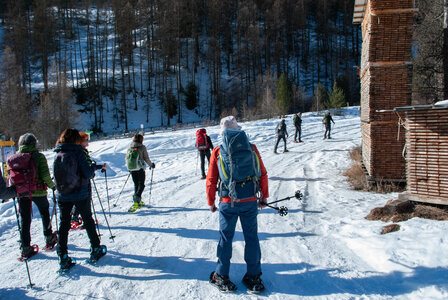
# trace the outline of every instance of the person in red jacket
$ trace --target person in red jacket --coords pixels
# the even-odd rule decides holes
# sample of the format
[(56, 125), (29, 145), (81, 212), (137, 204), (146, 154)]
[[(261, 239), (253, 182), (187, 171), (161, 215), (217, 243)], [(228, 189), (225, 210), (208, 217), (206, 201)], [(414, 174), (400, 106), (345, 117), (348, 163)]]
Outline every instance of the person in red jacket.
[[(232, 199), (223, 192), (222, 188), (218, 189), (217, 186), (220, 173), (218, 166), (220, 159), (221, 146), (214, 149), (211, 156), (206, 182), (206, 191), (209, 208), (212, 213), (218, 210), (215, 204), (216, 192), (218, 190), (220, 194), (219, 212), (220, 234), (220, 238), (217, 249), (218, 261), (216, 269), (210, 276), (210, 282), (219, 288), (222, 292), (231, 292), (236, 290), (236, 286), (229, 279), (230, 260), (232, 255), (232, 242), (238, 217), (240, 220), (245, 240), (245, 252), (244, 256), (247, 266), (247, 272), (243, 278), (243, 282), (250, 291), (255, 292), (260, 292), (264, 290), (264, 285), (261, 279), (261, 253), (258, 235), (258, 227), (257, 222), (258, 208), (262, 208), (266, 206), (269, 195), (268, 184), (268, 178), (266, 170), (256, 145), (250, 144), (258, 158), (259, 162), (259, 168), (261, 175), (259, 179), (260, 198), (256, 194), (245, 199)], [(232, 115), (221, 120), (221, 136), (226, 129), (241, 129)]]

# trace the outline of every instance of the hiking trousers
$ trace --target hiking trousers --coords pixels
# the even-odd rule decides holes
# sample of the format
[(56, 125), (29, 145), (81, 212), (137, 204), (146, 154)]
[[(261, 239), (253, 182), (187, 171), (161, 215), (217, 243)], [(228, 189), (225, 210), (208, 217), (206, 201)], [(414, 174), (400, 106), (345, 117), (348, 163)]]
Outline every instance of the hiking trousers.
[(207, 159), (209, 163), (210, 161), (210, 150), (208, 149), (204, 150), (200, 150), (201, 167), (202, 177), (206, 177), (205, 168), (205, 156)]
[(219, 229), (220, 237), (217, 249), (218, 261), (215, 272), (221, 275), (229, 275), (230, 266), (230, 262), (232, 255), (232, 243), (238, 218), (239, 218), (242, 228), (245, 242), (244, 257), (247, 268), (247, 274), (251, 276), (257, 275), (261, 273), (261, 253), (258, 235), (258, 227), (257, 223), (258, 207), (257, 201), (251, 201), (247, 202), (242, 202), (234, 203), (234, 207), (231, 207), (231, 203), (225, 203), (221, 202), (219, 205)]
[(134, 195), (137, 196), (138, 199), (141, 199), (141, 196), (145, 187), (145, 171), (144, 169), (140, 169), (136, 171), (131, 171), (131, 175), (134, 183)]
[(89, 238), (92, 249), (100, 246), (100, 241), (97, 233), (95, 228), (95, 224), (92, 215), (90, 207), (90, 198), (85, 198), (87, 199), (71, 202), (58, 202), (59, 207), (60, 211), (60, 222), (58, 236), (57, 253), (60, 257), (67, 253), (68, 236), (71, 225), (71, 213), (73, 206), (76, 206), (81, 216), (86, 231)]
[(325, 129), (324, 138), (325, 139), (327, 138), (327, 134), (328, 134), (328, 138), (331, 139), (330, 132), (331, 134), (331, 125), (325, 125)]
[(38, 208), (42, 220), (43, 230), (44, 236), (48, 236), (52, 234), (52, 229), (50, 219), (49, 208), (49, 204), (48, 200), (46, 196), (41, 196), (37, 197), (31, 197), (33, 198), (25, 197), (19, 198), (19, 211), (21, 218), (21, 244), (22, 248), (30, 246), (31, 238), (30, 233), (30, 229), (32, 218), (32, 202), (34, 202)]
[(297, 141), (297, 136), (298, 138), (299, 143), (301, 140), (301, 126), (295, 126), (295, 132), (294, 141)]
[(284, 150), (286, 150), (286, 139), (285, 135), (278, 135), (278, 136), (274, 150), (275, 153), (277, 150), (278, 145), (281, 139), (283, 139), (284, 143)]

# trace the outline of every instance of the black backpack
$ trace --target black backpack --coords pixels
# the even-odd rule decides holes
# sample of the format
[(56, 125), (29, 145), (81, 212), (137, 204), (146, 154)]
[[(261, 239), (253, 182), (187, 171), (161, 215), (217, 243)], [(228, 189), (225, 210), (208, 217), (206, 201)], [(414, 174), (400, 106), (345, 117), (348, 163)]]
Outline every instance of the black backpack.
[(79, 168), (79, 164), (76, 152), (72, 151), (62, 152), (62, 151), (57, 153), (54, 161), (53, 170), (56, 187), (59, 193), (64, 194), (69, 194), (77, 192), (80, 190), (82, 181)]

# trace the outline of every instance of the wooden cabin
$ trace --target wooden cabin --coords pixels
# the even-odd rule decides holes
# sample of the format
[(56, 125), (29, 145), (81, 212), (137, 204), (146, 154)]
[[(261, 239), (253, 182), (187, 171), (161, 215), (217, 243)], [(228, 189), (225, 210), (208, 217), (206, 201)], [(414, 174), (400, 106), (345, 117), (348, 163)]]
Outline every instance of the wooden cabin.
[(411, 50), (413, 18), (415, 13), (414, 0), (355, 0), (353, 22), (362, 25), (362, 50), (360, 71), (361, 89), (361, 119), (363, 164), (369, 181), (404, 182), (406, 177), (405, 166), (405, 161), (401, 154), (404, 146), (404, 137), (397, 136), (397, 128), (398, 116), (392, 111), (396, 107), (411, 105), (411, 94), (412, 72)]
[(403, 107), (399, 107), (394, 109), (399, 116), (405, 120), (404, 125), (406, 129), (406, 146), (405, 150), (406, 164), (407, 188), (406, 192), (399, 195), (399, 199), (438, 204), (448, 205), (448, 101), (444, 101), (443, 104)]

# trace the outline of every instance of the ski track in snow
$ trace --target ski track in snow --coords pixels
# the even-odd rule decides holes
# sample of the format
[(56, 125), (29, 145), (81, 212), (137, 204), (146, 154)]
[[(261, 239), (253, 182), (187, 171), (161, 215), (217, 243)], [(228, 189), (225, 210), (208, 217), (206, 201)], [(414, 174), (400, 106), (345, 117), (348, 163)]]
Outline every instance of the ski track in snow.
[[(384, 223), (368, 221), (363, 218), (373, 207), (380, 206), (397, 195), (382, 195), (351, 191), (341, 173), (350, 166), (349, 151), (361, 142), (358, 109), (350, 108), (347, 116), (336, 116), (331, 140), (322, 140), (323, 130), (320, 117), (310, 113), (304, 114), (303, 133), (304, 143), (292, 143), (294, 133), (290, 115), (287, 121), (290, 136), (287, 145), (290, 153), (282, 153), (283, 143), (279, 143), (279, 154), (272, 153), (276, 137), (272, 134), (279, 119), (255, 121), (241, 124), (259, 150), (268, 172), (271, 201), (293, 195), (297, 189), (305, 195), (302, 200), (293, 199), (275, 204), (288, 207), (289, 214), (282, 218), (275, 210), (268, 208), (261, 210), (258, 219), (262, 258), (263, 279), (267, 289), (266, 293), (258, 296), (247, 294), (241, 280), (246, 268), (244, 261), (244, 240), (239, 222), (234, 240), (230, 277), (238, 287), (236, 294), (224, 295), (208, 284), (208, 276), (215, 269), (218, 234), (218, 213), (211, 214), (207, 207), (204, 180), (200, 180), (200, 164), (195, 147), (195, 129), (145, 135), (145, 142), (152, 161), (156, 163), (150, 188), (151, 171), (147, 169), (146, 188), (142, 198), (151, 208), (143, 208), (132, 214), (126, 213), (132, 202), (133, 185), (131, 177), (124, 186), (128, 173), (124, 165), (124, 158), (130, 139), (105, 140), (92, 142), (89, 147), (92, 157), (98, 162), (109, 164), (108, 183), (111, 209), (109, 214), (104, 174), (97, 172), (95, 180), (115, 241), (109, 239), (110, 234), (94, 189), (93, 198), (100, 226), (102, 243), (108, 246), (108, 253), (94, 267), (85, 262), (89, 255), (89, 242), (84, 230), (71, 231), (69, 237), (69, 254), (79, 262), (67, 275), (59, 275), (56, 251), (42, 251), (28, 262), (35, 289), (26, 289), (27, 279), (25, 265), (15, 260), (19, 255), (17, 226), (11, 201), (0, 206), (0, 246), (2, 250), (1, 262), (0, 299), (34, 298), (39, 299), (191, 299), (355, 299), (428, 298), (441, 299), (448, 297), (447, 258), (438, 249), (447, 249), (446, 223), (423, 220), (411, 220), (402, 224), (402, 230), (396, 233), (380, 237), (379, 232)], [(43, 246), (42, 226), (35, 206), (31, 232), (32, 242)], [(219, 128), (215, 126), (206, 128), (215, 146), (219, 145)], [(416, 229), (434, 248), (415, 243)], [(49, 150), (46, 154), (50, 167), (55, 155)], [(53, 204), (50, 194), (50, 209)], [(440, 234), (435, 238), (434, 231)]]

